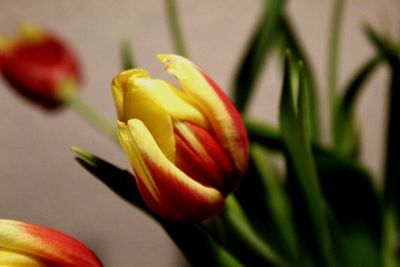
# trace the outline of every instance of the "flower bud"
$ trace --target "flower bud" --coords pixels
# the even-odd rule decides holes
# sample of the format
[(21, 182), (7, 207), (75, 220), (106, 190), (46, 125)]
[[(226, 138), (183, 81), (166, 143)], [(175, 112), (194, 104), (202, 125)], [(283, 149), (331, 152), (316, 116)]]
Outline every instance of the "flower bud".
[(156, 213), (165, 218), (182, 221), (199, 221), (217, 214), (223, 208), (225, 197), (237, 188), (246, 170), (248, 162), (248, 138), (243, 122), (234, 106), (212, 79), (207, 76), (201, 69), (185, 58), (175, 55), (158, 55), (159, 59), (168, 73), (174, 76), (179, 81), (181, 88), (162, 80), (152, 79), (144, 69), (134, 69), (125, 71), (116, 76), (112, 83), (113, 95), (118, 115), (118, 135), (121, 145), (133, 167), (139, 191), (147, 205)]
[(49, 228), (30, 224), (18, 221), (0, 219), (0, 266), (43, 267), (59, 266), (60, 267), (101, 267), (102, 264), (92, 251), (79, 241), (65, 234)]
[(20, 28), (20, 37), (16, 40), (10, 40), (0, 36), (0, 69), (3, 76), (16, 91), (29, 100), (45, 108), (50, 109), (60, 106), (63, 102), (61, 95), (66, 93), (61, 91), (67, 86), (69, 90), (76, 87), (81, 81), (81, 71), (78, 60), (74, 53), (63, 41), (52, 35), (30, 24), (23, 24)]

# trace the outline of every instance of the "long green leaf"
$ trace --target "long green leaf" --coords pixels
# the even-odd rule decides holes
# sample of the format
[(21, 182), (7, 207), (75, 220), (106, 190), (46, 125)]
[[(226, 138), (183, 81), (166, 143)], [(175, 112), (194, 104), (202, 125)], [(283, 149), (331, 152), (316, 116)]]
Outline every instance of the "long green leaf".
[[(304, 122), (305, 98), (306, 94), (301, 91), (307, 88), (292, 88), (294, 83), (292, 80), (296, 70), (291, 62), (291, 57), (288, 53), (285, 64), (283, 88), (280, 107), (280, 124), (282, 136), (286, 150), (286, 156), (289, 176), (288, 181), (292, 194), (292, 203), (295, 204), (295, 218), (299, 233), (303, 237), (303, 241), (307, 243), (308, 252), (312, 260), (316, 266), (335, 266), (332, 251), (332, 247), (328, 225), (327, 214), (327, 208), (320, 190), (317, 173), (311, 149), (311, 145), (306, 133)], [(298, 97), (294, 96), (296, 91), (298, 91)], [(305, 77), (300, 77), (301, 81)]]
[(226, 200), (226, 205), (222, 214), (218, 217), (219, 221), (219, 229), (222, 234), (223, 242), (227, 248), (243, 262), (247, 266), (261, 266), (259, 267), (268, 266), (274, 266), (278, 267), (289, 266), (286, 260), (278, 255), (275, 250), (256, 233), (251, 222), (234, 196), (229, 196)]
[(363, 86), (376, 68), (382, 61), (382, 56), (378, 54), (369, 59), (366, 63), (365, 62), (356, 73), (353, 78), (345, 88), (343, 96), (338, 101), (335, 118), (334, 141), (336, 151), (344, 155), (351, 156), (357, 156), (359, 149), (359, 141), (360, 139), (354, 115), (354, 110), (357, 98), (363, 88)]
[(335, 130), (335, 118), (337, 106), (337, 102), (338, 96), (337, 97), (338, 77), (338, 69), (340, 56), (339, 53), (340, 38), (341, 36), (340, 32), (342, 23), (343, 11), (344, 13), (345, 0), (335, 0), (334, 5), (332, 9), (332, 15), (330, 23), (330, 27), (328, 45), (327, 75), (328, 87), (328, 100), (330, 112), (331, 120), (331, 127), (332, 137), (334, 136)]
[[(313, 70), (306, 54), (297, 36), (296, 35), (292, 25), (287, 16), (283, 16), (281, 20), (280, 25), (282, 33), (282, 37), (283, 41), (281, 42), (282, 50), (285, 51), (288, 49), (292, 52), (294, 58), (303, 62), (304, 70), (304, 77), (308, 88), (307, 92), (308, 92), (309, 111), (307, 114), (310, 131), (311, 135), (310, 137), (312, 141), (318, 142), (320, 133), (319, 132), (319, 123), (318, 100), (317, 102), (318, 96), (316, 81), (314, 75)], [(282, 53), (284, 59), (285, 53)]]
[[(381, 242), (379, 242), (379, 237), (382, 232), (380, 221), (381, 216), (380, 203), (379, 199), (375, 191), (372, 177), (355, 161), (323, 148), (314, 144), (312, 149), (318, 173), (320, 183), (323, 194), (327, 202), (339, 224), (339, 230), (343, 232), (341, 236), (336, 235), (337, 243), (336, 249), (343, 259), (341, 266), (374, 266), (378, 266), (377, 259)], [(272, 127), (245, 117), (245, 121), (249, 134), (250, 140), (264, 146), (264, 147), (278, 151), (283, 151), (283, 145), (281, 137), (278, 131)]]
[(379, 266), (380, 260), (381, 239), (382, 231), (382, 212), (380, 199), (374, 187), (373, 180), (369, 173), (350, 159), (342, 157), (338, 154), (320, 151), (315, 154), (315, 160), (320, 180), (321, 189), (328, 205), (333, 214), (337, 224), (336, 227), (340, 234), (334, 236), (336, 245), (335, 250), (336, 254), (340, 260), (338, 266), (361, 266), (370, 267)]
[(255, 142), (261, 144), (267, 148), (273, 150), (283, 151), (284, 147), (279, 131), (274, 127), (247, 117), (244, 117), (244, 121), (249, 135), (250, 142)]
[[(318, 173), (320, 186), (325, 199), (338, 223), (337, 229), (343, 234), (334, 236), (336, 245), (335, 251), (343, 258), (340, 266), (374, 266), (378, 266), (377, 259), (379, 253), (380, 245), (379, 239), (382, 232), (382, 226), (380, 221), (382, 214), (380, 200), (374, 187), (373, 179), (367, 171), (358, 163), (354, 160), (323, 148), (314, 143), (312, 150)], [(262, 123), (247, 118), (245, 121), (252, 141), (270, 149), (278, 151), (283, 151), (283, 144), (280, 135), (276, 129)]]
[(78, 147), (73, 147), (72, 150), (79, 156), (76, 159), (80, 165), (101, 181), (115, 193), (123, 199), (128, 202), (134, 205), (146, 213), (150, 212), (149, 211), (143, 201), (137, 188), (135, 180), (133, 176), (127, 171), (119, 168), (83, 149)]
[(400, 106), (398, 103), (400, 100), (400, 54), (398, 50), (398, 45), (394, 45), (382, 36), (377, 33), (371, 28), (366, 28), (367, 35), (379, 53), (383, 55), (386, 62), (390, 69), (390, 80), (388, 97), (386, 151), (386, 155), (384, 159), (384, 201), (385, 207), (384, 228), (384, 239), (382, 247), (383, 251), (382, 260), (382, 265), (387, 267), (398, 266), (400, 263), (399, 257), (398, 238), (400, 230), (400, 164), (400, 142), (399, 138), (400, 134), (400, 127), (398, 117), (400, 113)]
[(266, 211), (264, 211), (264, 216), (266, 220), (270, 221), (269, 224), (271, 239), (274, 239), (281, 251), (284, 251), (285, 258), (287, 258), (289, 262), (295, 263), (298, 259), (298, 251), (297, 236), (295, 232), (295, 228), (293, 223), (292, 212), (288, 197), (284, 189), (282, 182), (277, 175), (273, 168), (269, 159), (266, 155), (266, 151), (260, 145), (252, 144), (251, 147), (251, 159), (259, 173), (260, 185), (256, 184), (262, 192), (260, 198), (262, 199), (258, 205), (266, 205)]
[(399, 140), (400, 132), (400, 127), (398, 117), (400, 113), (400, 105), (398, 104), (400, 100), (400, 56), (397, 50), (396, 51), (390, 43), (371, 29), (368, 29), (367, 33), (373, 43), (381, 54), (385, 55), (385, 59), (390, 68), (390, 81), (388, 99), (389, 101), (388, 108), (386, 148), (385, 169), (385, 196), (386, 202), (389, 206), (393, 205), (397, 211), (399, 220), (400, 218), (400, 138)]
[(205, 266), (220, 267), (243, 267), (244, 265), (228, 252), (218, 243), (214, 240), (204, 227), (198, 224), (186, 223), (178, 223), (161, 218), (149, 210), (141, 198), (133, 176), (128, 172), (117, 167), (94, 155), (89, 152), (74, 146), (73, 150), (78, 155), (77, 160), (80, 164), (119, 196), (130, 203), (139, 208), (154, 219), (157, 220), (181, 250), (192, 265), (201, 267)]
[(244, 56), (234, 79), (233, 92), (232, 98), (237, 108), (240, 112), (244, 112), (246, 108), (249, 99), (254, 90), (258, 77), (262, 70), (266, 59), (276, 39), (277, 31), (281, 15), (284, 5), (285, 0), (264, 0), (265, 4), (264, 13), (249, 44), (246, 52)]

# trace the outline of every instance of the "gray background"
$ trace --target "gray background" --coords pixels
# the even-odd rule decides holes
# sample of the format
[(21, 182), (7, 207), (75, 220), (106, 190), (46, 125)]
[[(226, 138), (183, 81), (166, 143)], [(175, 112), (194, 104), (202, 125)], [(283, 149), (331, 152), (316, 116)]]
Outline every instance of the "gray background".
[[(67, 109), (55, 114), (50, 114), (34, 107), (15, 95), (1, 79), (0, 89), (0, 217), (18, 219), (57, 228), (78, 238), (91, 247), (99, 256), (106, 266), (174, 266), (187, 264), (181, 254), (158, 225), (117, 197), (76, 163), (70, 149), (71, 145), (78, 145), (122, 167), (130, 168), (120, 148), (96, 132), (72, 111)], [(82, 59), (86, 77), (81, 96), (111, 121), (115, 121), (115, 113), (110, 90), (110, 81), (120, 68), (118, 49), (122, 39), (132, 40), (137, 61), (141, 67), (147, 68), (155, 77), (167, 78), (161, 66), (154, 58), (157, 53), (173, 52), (165, 19), (163, 1), (120, 0), (116, 1), (55, 1), (51, 0), (31, 1), (1, 0), (0, 5), (0, 32), (10, 35), (19, 21), (31, 21), (57, 32), (73, 45)], [(240, 1), (189, 0), (179, 2), (191, 59), (204, 68), (226, 91), (229, 87), (231, 79), (251, 31), (261, 13), (261, 1), (252, 0)], [(400, 2), (395, 0), (352, 0), (347, 4), (341, 44), (342, 52), (340, 59), (340, 84), (343, 85), (353, 72), (373, 51), (360, 29), (362, 24), (367, 22), (399, 39), (399, 18)], [(325, 78), (328, 22), (333, 1), (310, 0), (306, 1), (290, 1), (288, 10), (295, 23), (318, 75), (318, 82), (322, 89), (326, 88)], [(382, 67), (370, 82), (357, 109), (363, 131), (363, 159), (379, 177), (381, 171), (383, 135), (387, 71)], [(281, 77), (278, 64), (269, 64), (253, 100), (251, 113), (258, 118), (276, 125)], [(326, 95), (323, 89), (320, 93), (321, 105), (324, 106)], [(326, 112), (322, 112), (325, 127), (327, 116)], [(325, 130), (324, 135), (326, 140), (329, 133)]]

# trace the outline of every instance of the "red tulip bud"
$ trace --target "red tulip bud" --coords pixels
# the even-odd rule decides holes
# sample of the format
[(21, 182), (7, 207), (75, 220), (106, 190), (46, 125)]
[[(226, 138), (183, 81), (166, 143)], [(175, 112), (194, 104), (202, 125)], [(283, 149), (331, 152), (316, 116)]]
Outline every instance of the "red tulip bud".
[(57, 107), (64, 102), (62, 101), (61, 94), (66, 92), (61, 92), (67, 85), (69, 89), (74, 88), (81, 82), (81, 72), (78, 59), (68, 45), (58, 38), (33, 26), (28, 24), (21, 25), (20, 38), (16, 40), (0, 39), (0, 69), (3, 76), (16, 91), (33, 102), (49, 109)]

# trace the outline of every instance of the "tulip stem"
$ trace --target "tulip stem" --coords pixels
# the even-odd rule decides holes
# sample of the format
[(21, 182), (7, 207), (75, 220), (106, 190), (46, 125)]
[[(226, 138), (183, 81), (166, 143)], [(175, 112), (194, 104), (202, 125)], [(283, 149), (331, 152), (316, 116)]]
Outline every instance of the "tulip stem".
[(106, 120), (101, 116), (81, 98), (80, 98), (78, 94), (74, 94), (72, 97), (68, 98), (68, 104), (83, 118), (96, 129), (106, 136), (115, 141), (116, 139), (116, 129), (110, 122)]
[(166, 0), (166, 9), (169, 26), (171, 35), (173, 39), (174, 46), (177, 53), (183, 56), (187, 57), (187, 51), (184, 42), (184, 40), (181, 27), (180, 26), (178, 10), (176, 0)]
[(61, 87), (59, 96), (63, 101), (65, 103), (71, 107), (75, 111), (86, 121), (105, 136), (115, 141), (117, 140), (116, 131), (116, 127), (114, 126), (102, 116), (100, 115), (76, 93), (75, 86), (70, 83), (64, 83)]
[(130, 41), (125, 40), (125, 41), (121, 43), (121, 47), (120, 49), (122, 64), (123, 70), (131, 69), (136, 67), (135, 61), (133, 55), (133, 54)]

